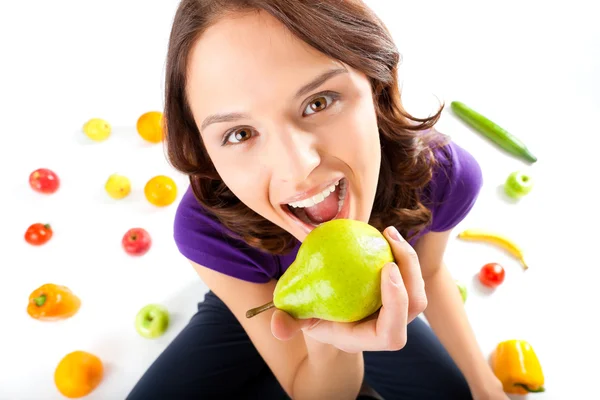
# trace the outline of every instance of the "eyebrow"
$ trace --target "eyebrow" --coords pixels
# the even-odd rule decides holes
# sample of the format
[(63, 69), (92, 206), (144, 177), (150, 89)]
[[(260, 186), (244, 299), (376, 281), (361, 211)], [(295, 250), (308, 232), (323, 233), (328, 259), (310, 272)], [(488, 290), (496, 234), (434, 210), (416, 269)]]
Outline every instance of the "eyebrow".
[(318, 76), (310, 82), (305, 85), (298, 90), (294, 98), (297, 98), (307, 94), (312, 91), (316, 89), (330, 79), (340, 74), (349, 72), (344, 68), (337, 68), (325, 72)]
[[(296, 93), (294, 97), (296, 99), (316, 89), (332, 78), (343, 73), (348, 73), (347, 69), (343, 68), (337, 68), (325, 72), (319, 75), (311, 81), (300, 88)], [(230, 122), (241, 119), (250, 119), (249, 114), (233, 112), (234, 113), (215, 114), (209, 115), (202, 123), (200, 131), (202, 131), (208, 126), (212, 124), (219, 123)]]
[(241, 119), (249, 119), (249, 115), (242, 113), (226, 113), (224, 114), (213, 114), (208, 116), (202, 123), (200, 131), (204, 131), (205, 128), (211, 124), (235, 121)]

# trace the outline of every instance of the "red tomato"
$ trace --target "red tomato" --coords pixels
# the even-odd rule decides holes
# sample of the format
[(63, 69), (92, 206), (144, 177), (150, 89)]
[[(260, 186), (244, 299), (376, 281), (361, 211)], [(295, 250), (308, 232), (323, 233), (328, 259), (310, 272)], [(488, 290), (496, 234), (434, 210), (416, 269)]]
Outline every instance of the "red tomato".
[(33, 190), (37, 192), (47, 194), (51, 194), (57, 191), (60, 185), (60, 181), (57, 175), (52, 171), (43, 167), (32, 172), (29, 177), (29, 183)]
[(489, 287), (496, 287), (503, 283), (505, 276), (505, 272), (504, 268), (500, 265), (496, 263), (490, 263), (483, 266), (480, 271), (479, 275), (479, 279), (482, 284)]
[(131, 255), (140, 256), (146, 253), (150, 249), (152, 241), (150, 236), (148, 232), (141, 228), (132, 228), (126, 232), (122, 239), (122, 245), (124, 249), (127, 253)]
[(42, 245), (46, 243), (52, 238), (53, 232), (49, 224), (35, 223), (30, 226), (27, 230), (24, 236), (27, 242), (32, 245)]

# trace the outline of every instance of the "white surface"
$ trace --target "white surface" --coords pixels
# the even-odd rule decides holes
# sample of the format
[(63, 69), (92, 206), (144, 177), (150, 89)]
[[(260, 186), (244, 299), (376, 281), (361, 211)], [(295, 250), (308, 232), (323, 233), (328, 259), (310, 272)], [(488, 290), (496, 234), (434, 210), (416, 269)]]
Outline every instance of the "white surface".
[[(165, 52), (176, 1), (90, 1), (2, 2), (0, 6), (2, 141), (0, 160), (3, 172), (0, 242), (3, 257), (0, 268), (2, 318), (0, 322), (0, 399), (61, 399), (53, 384), (53, 369), (64, 355), (77, 349), (93, 352), (107, 364), (105, 380), (89, 399), (123, 399), (147, 366), (183, 327), (206, 289), (171, 241), (174, 206), (157, 210), (143, 199), (143, 186), (150, 177), (164, 172), (177, 180), (182, 194), (188, 181), (166, 164), (161, 147), (144, 144), (134, 130), (140, 113), (161, 108)], [(370, 1), (388, 24), (405, 59), (401, 70), (407, 109), (418, 114), (428, 114), (438, 99), (464, 101), (525, 140), (540, 160), (531, 169), (538, 182), (533, 193), (517, 205), (505, 201), (497, 189), (509, 172), (523, 167), (523, 163), (502, 153), (468, 129), (446, 111), (438, 126), (475, 155), (483, 168), (485, 183), (478, 204), (458, 229), (477, 226), (507, 232), (527, 249), (532, 269), (524, 273), (516, 262), (494, 248), (452, 240), (446, 261), (456, 277), (468, 282), (470, 295), (466, 306), (482, 348), (488, 354), (499, 341), (515, 337), (527, 339), (534, 346), (544, 367), (548, 392), (530, 397), (538, 399), (598, 399), (592, 390), (598, 363), (597, 335), (588, 322), (598, 304), (597, 211), (597, 118), (600, 107), (600, 29), (590, 2), (480, 2), (470, 1), (408, 2)], [(25, 313), (29, 292), (48, 281), (69, 286), (83, 300), (81, 311), (67, 322), (39, 323)], [(172, 327), (164, 337), (153, 342), (139, 337), (132, 326), (136, 312), (150, 301), (165, 304), (174, 315)], [(119, 243), (124, 232), (135, 225), (147, 228), (155, 244), (145, 257), (134, 260), (123, 253)], [(505, 264), (507, 281), (492, 295), (478, 291), (472, 278), (483, 264), (494, 261)], [(28, 173), (41, 166), (54, 169), (63, 181), (59, 193), (42, 198), (27, 187)], [(111, 201), (102, 190), (107, 176), (116, 171), (132, 178), (133, 194), (123, 202)], [(78, 130), (91, 117), (105, 118), (116, 128), (110, 140), (100, 144), (87, 141)], [(56, 236), (43, 248), (32, 248), (23, 241), (23, 233), (32, 222), (51, 222)]]

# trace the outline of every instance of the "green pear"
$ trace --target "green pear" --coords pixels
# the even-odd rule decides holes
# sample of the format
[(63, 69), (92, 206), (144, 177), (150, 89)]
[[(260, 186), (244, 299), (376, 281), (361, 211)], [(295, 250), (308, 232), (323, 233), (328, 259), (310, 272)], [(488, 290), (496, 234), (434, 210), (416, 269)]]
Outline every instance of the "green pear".
[(263, 311), (275, 307), (286, 312), (297, 319), (315, 318), (338, 322), (352, 322), (361, 320), (376, 312), (381, 306), (381, 270), (386, 263), (395, 262), (389, 243), (377, 229), (364, 222), (347, 219), (336, 219), (321, 224), (309, 233), (300, 247), (295, 260), (277, 282), (272, 302), (248, 311), (246, 316), (250, 318)]
[(463, 303), (465, 303), (467, 299), (468, 295), (468, 292), (466, 287), (465, 284), (457, 280), (455, 282), (459, 290)]

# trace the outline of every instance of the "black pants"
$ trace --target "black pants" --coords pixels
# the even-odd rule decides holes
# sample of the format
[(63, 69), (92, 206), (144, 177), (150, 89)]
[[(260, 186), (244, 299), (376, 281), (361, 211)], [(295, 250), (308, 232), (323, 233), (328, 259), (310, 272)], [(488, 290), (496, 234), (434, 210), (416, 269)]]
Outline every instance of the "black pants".
[[(128, 395), (127, 400), (232, 399), (289, 399), (237, 320), (222, 301), (213, 292), (208, 292), (189, 323), (155, 361)], [(398, 352), (364, 352), (366, 382), (386, 400), (406, 399), (431, 400), (455, 399), (460, 400), (471, 399), (471, 394), (463, 376), (427, 324), (417, 318), (408, 327), (407, 345)]]

